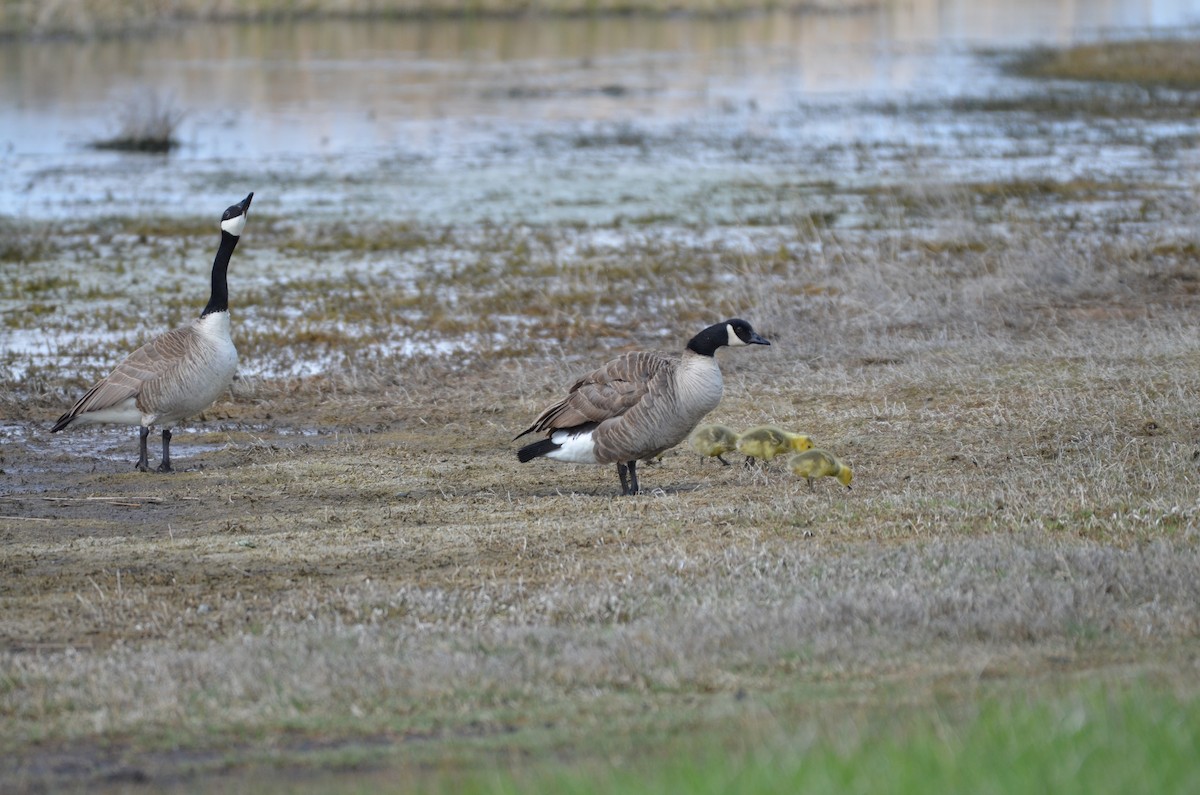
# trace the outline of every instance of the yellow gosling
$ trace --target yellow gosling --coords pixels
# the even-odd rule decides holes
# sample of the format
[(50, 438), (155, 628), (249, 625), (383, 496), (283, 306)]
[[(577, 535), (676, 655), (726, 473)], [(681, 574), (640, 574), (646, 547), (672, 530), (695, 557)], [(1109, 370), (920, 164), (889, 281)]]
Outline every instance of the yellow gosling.
[(792, 433), (788, 435), (792, 450), (798, 453), (813, 449), (813, 444), (812, 439), (808, 435), (796, 433)]
[(721, 455), (737, 450), (738, 434), (732, 428), (721, 424), (703, 424), (696, 427), (689, 436), (688, 440), (691, 447), (703, 457), (714, 457), (724, 465), (730, 465)]
[(801, 452), (811, 449), (813, 446), (811, 438), (803, 434), (793, 433), (773, 425), (763, 425), (747, 430), (738, 437), (737, 450), (750, 458), (756, 458), (769, 462), (774, 458), (788, 453)]
[(826, 450), (820, 449), (811, 449), (806, 451), (789, 456), (786, 463), (793, 473), (799, 476), (805, 477), (811, 488), (814, 478), (825, 476), (834, 477), (849, 489), (853, 475), (852, 469)]

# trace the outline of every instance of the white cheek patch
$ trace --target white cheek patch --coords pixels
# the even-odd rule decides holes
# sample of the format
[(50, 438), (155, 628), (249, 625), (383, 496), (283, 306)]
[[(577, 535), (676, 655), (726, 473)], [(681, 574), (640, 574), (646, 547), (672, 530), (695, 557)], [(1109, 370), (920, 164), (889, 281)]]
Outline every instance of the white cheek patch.
[(738, 336), (731, 324), (727, 324), (726, 328), (727, 338), (728, 340), (727, 345), (731, 347), (742, 346), (747, 344)]
[(221, 222), (221, 229), (235, 236), (240, 236), (245, 226), (247, 218), (245, 212), (235, 217)]

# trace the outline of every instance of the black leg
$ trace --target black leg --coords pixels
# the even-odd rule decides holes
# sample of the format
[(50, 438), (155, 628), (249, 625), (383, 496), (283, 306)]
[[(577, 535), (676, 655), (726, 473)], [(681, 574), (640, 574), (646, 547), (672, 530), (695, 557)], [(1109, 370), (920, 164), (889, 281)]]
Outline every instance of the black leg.
[(621, 462), (617, 462), (616, 466), (621, 484), (622, 491), (621, 492), (623, 496), (629, 494), (627, 479), (627, 469), (625, 464)]
[(724, 459), (721, 455), (717, 455), (716, 457), (718, 461), (722, 464), (726, 466), (729, 466), (729, 462)]
[(169, 451), (169, 446), (171, 438), (171, 431), (168, 429), (163, 429), (162, 434), (162, 461), (157, 471), (162, 472), (174, 472), (170, 462)]
[(139, 459), (136, 465), (137, 470), (145, 472), (149, 471), (147, 445), (147, 439), (149, 432), (149, 428), (143, 425), (140, 429)]
[(640, 492), (636, 471), (636, 460), (627, 462), (630, 485), (629, 495), (638, 495)]

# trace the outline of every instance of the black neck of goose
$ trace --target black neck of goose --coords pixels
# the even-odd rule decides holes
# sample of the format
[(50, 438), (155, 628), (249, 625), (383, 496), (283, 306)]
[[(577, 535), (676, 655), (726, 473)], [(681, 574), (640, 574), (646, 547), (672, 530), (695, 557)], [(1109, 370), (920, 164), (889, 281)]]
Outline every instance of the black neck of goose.
[(712, 357), (719, 348), (728, 344), (728, 339), (725, 324), (721, 323), (706, 328), (691, 339), (687, 345), (687, 349), (700, 355)]
[(201, 315), (203, 317), (213, 313), (228, 311), (228, 300), (227, 271), (231, 256), (238, 242), (239, 237), (223, 230), (220, 246), (213, 264), (211, 293), (209, 301)]

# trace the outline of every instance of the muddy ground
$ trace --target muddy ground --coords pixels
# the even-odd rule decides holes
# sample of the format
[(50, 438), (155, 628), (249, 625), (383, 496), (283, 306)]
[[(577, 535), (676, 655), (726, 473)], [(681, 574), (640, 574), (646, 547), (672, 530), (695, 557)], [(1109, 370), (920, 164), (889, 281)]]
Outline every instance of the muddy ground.
[[(899, 713), (956, 715), (997, 694), (1036, 699), (1081, 689), (1145, 687), (1186, 709), (1200, 685), (1200, 320), (1200, 249), (1194, 225), (1195, 95), (1160, 102), (1136, 87), (1050, 91), (1024, 85), (1021, 94), (854, 107), (880, 139), (843, 141), (842, 111), (793, 108), (748, 131), (733, 112), (692, 136), (635, 127), (560, 130), (521, 144), (566, 160), (554, 174), (567, 199), (548, 215), (509, 150), (486, 141), (472, 167), (393, 157), (336, 180), (270, 169), (229, 273), (241, 375), (228, 396), (174, 434), (174, 475), (135, 472), (136, 430), (119, 428), (48, 434), (53, 419), (144, 336), (185, 321), (203, 305), (217, 217), (109, 213), (108, 203), (84, 201), (87, 213), (4, 219), (0, 316), (5, 334), (0, 385), (0, 775), (4, 790), (293, 788), (309, 774), (346, 789), (405, 773), (438, 788), (441, 774), (554, 761), (624, 761), (673, 751), (663, 738), (768, 736), (783, 744)], [(774, 344), (721, 352), (727, 393), (711, 419), (742, 428), (769, 421), (807, 434), (855, 467), (854, 488), (801, 482), (779, 467), (720, 466), (679, 447), (640, 472), (644, 495), (623, 499), (611, 468), (516, 462), (514, 436), (580, 374), (627, 349), (678, 350), (700, 327), (742, 315)], [(473, 212), (414, 220), (378, 195), (435, 206), (443, 179)], [(62, 169), (38, 176), (51, 186), (128, 175)], [(344, 192), (308, 217), (305, 197), (328, 182)], [(801, 146), (814, 122), (837, 126), (819, 147)], [(224, 192), (225, 175), (197, 182)], [(687, 183), (680, 199), (657, 187)]]
[[(799, 682), (834, 690), (795, 702), (790, 710), (826, 709), (863, 677), (922, 693), (973, 692), (983, 683), (1150, 677), (1191, 693), (1196, 681), (1200, 417), (1188, 397), (1197, 385), (1196, 353), (1159, 339), (1145, 356), (1114, 340), (1144, 326), (1128, 312), (1078, 311), (1057, 345), (1089, 347), (1097, 335), (1115, 346), (1111, 356), (1048, 355), (1040, 345), (1005, 350), (999, 370), (956, 354), (880, 362), (834, 361), (789, 382), (788, 346), (723, 352), (729, 384), (718, 418), (739, 427), (770, 419), (803, 430), (855, 465), (853, 490), (829, 480), (809, 489), (780, 467), (723, 466), (679, 447), (642, 472), (645, 495), (622, 499), (611, 468), (516, 462), (511, 439), (554, 393), (557, 368), (529, 377), (527, 363), (495, 362), (470, 376), (426, 366), (411, 388), (331, 393), (321, 381), (244, 385), (175, 437), (176, 474), (135, 472), (136, 431), (119, 429), (49, 436), (50, 400), (26, 404), (3, 450), (3, 649), (23, 692), (8, 696), (19, 733), (9, 736), (5, 778), (33, 791), (62, 786), (228, 786), (229, 777), (304, 776), (349, 763), (356, 776), (382, 775), (467, 745), (477, 766), (514, 747), (540, 748), (530, 719), (567, 728), (594, 718), (572, 718), (581, 687), (674, 712), (689, 692), (700, 698), (700, 721), (728, 697), (775, 700)], [(297, 683), (296, 706), (211, 680), (258, 660), (274, 673), (275, 655), (308, 648), (293, 675), (326, 680), (318, 694)], [(356, 626), (393, 650), (373, 663), (310, 656)], [(1187, 303), (1152, 311), (1189, 337), (1196, 332)], [(425, 681), (385, 684), (395, 664)], [(378, 704), (366, 705), (353, 694), (379, 685)], [(171, 684), (143, 681), (162, 665)], [(523, 396), (512, 389), (518, 380), (539, 382)], [(501, 659), (519, 672), (482, 671)], [(545, 642), (582, 648), (545, 654)]]

